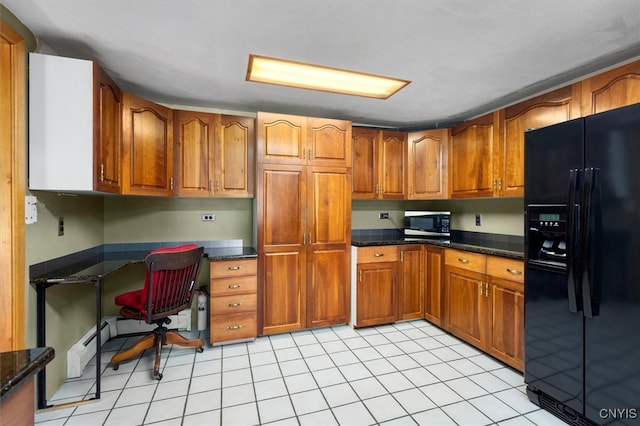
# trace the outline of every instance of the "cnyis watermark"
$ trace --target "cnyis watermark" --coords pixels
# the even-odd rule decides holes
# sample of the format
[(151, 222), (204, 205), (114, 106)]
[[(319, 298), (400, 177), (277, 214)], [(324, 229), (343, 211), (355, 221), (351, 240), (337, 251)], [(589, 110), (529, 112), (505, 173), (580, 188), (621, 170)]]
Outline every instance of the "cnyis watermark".
[(603, 408), (599, 410), (599, 415), (601, 419), (634, 419), (638, 418), (638, 409), (634, 408)]

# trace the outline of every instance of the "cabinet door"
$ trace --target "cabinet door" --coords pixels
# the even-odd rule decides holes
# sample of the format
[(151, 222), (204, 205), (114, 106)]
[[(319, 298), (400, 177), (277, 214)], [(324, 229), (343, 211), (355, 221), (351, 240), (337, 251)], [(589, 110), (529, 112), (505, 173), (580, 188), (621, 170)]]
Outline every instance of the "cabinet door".
[(439, 129), (408, 133), (408, 160), (407, 164), (408, 174), (407, 182), (408, 188), (407, 193), (408, 199), (446, 199), (448, 195), (448, 181), (447, 172), (449, 133), (449, 129)]
[(254, 193), (255, 167), (254, 151), (255, 137), (254, 132), (255, 122), (254, 118), (221, 115), (214, 147), (214, 197), (252, 197)]
[(257, 162), (262, 163), (299, 165), (306, 164), (308, 155), (307, 142), (307, 118), (299, 116), (258, 112), (257, 117)]
[(491, 324), (488, 350), (491, 354), (517, 369), (523, 372), (524, 364), (524, 300), (522, 284), (491, 277), (490, 285), (491, 305)]
[(495, 183), (497, 188), (497, 184), (494, 180), (493, 171), (493, 156), (494, 126), (493, 113), (454, 127), (451, 134), (451, 145), (450, 150), (449, 173), (452, 198), (481, 197), (489, 197), (493, 195)]
[(397, 317), (397, 276), (398, 262), (377, 262), (379, 263), (358, 264), (357, 269), (357, 312), (356, 325), (360, 327), (392, 323), (396, 321)]
[(442, 248), (426, 246), (425, 251), (425, 295), (424, 318), (429, 321), (437, 325), (441, 325), (442, 321), (442, 284), (444, 257)]
[(406, 166), (405, 168), (407, 134), (402, 132), (382, 130), (381, 135), (378, 163), (379, 189), (380, 198), (389, 199), (405, 199), (405, 180)]
[(170, 109), (124, 92), (123, 121), (123, 193), (139, 195), (157, 195), (168, 196), (172, 195), (173, 151), (173, 115)]
[(304, 166), (294, 166), (259, 164), (258, 170), (257, 216), (258, 222), (259, 270), (258, 277), (259, 287), (259, 302), (262, 333), (267, 334), (305, 328), (306, 324), (306, 218), (305, 214), (307, 184)]
[(377, 171), (378, 167), (376, 162), (377, 156), (377, 130), (369, 128), (359, 128), (355, 127), (352, 129), (353, 151), (353, 163), (352, 196), (353, 199), (373, 199), (377, 198), (376, 187), (377, 189)]
[(486, 320), (488, 313), (487, 304), (489, 299), (485, 294), (485, 275), (454, 267), (445, 266), (445, 285), (446, 289), (445, 300), (446, 329), (455, 335), (480, 348), (484, 348), (485, 344), (488, 324)]
[(214, 114), (188, 111), (174, 111), (175, 168), (174, 181), (174, 193), (179, 196), (200, 197), (209, 197), (213, 195), (212, 181), (213, 177), (213, 151), (215, 122), (218, 117)]
[(122, 92), (115, 83), (98, 64), (94, 63), (94, 104), (93, 108), (94, 114), (94, 188), (98, 191), (117, 193), (121, 193), (122, 135)]
[(351, 167), (352, 163), (352, 157), (351, 153), (352, 145), (351, 141), (352, 137), (351, 122), (349, 121), (309, 117), (307, 123), (309, 133), (308, 136), (308, 156), (309, 164), (317, 166), (331, 166), (347, 168)]
[(632, 63), (595, 76), (584, 80), (580, 83), (581, 87), (581, 115), (586, 116), (629, 105), (640, 102), (640, 60)]
[(579, 117), (579, 103), (572, 86), (569, 86), (509, 107), (504, 110), (504, 133), (499, 150), (499, 161), (496, 162), (499, 169), (496, 174), (498, 181), (498, 196), (524, 196), (524, 134), (527, 129), (543, 127)]
[(346, 168), (309, 167), (309, 187), (307, 207), (308, 221), (308, 233), (304, 236), (308, 251), (307, 288), (307, 327), (324, 326), (348, 322), (350, 309), (350, 257), (351, 211), (350, 186), (351, 177)]
[(424, 262), (423, 249), (422, 245), (409, 245), (400, 247), (400, 259), (399, 302), (398, 319), (403, 320), (407, 319), (420, 318), (424, 317)]

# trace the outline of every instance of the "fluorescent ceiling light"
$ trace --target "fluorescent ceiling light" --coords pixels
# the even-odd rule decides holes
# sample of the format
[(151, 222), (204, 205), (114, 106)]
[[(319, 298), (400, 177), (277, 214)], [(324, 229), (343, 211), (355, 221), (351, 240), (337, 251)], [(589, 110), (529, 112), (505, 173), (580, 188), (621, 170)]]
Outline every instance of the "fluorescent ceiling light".
[(410, 81), (363, 73), (317, 65), (250, 54), (246, 80), (251, 81), (300, 88), (382, 99), (386, 99), (410, 83)]

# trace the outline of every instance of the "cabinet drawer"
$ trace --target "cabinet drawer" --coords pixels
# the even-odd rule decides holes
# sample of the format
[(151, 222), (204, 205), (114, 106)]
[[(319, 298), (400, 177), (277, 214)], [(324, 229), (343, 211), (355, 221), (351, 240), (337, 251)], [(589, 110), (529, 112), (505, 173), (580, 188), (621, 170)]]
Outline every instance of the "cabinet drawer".
[(391, 246), (383, 246), (361, 247), (357, 249), (357, 264), (380, 262), (398, 262), (398, 246), (393, 245)]
[(242, 259), (219, 261), (212, 261), (210, 265), (210, 278), (229, 277), (251, 275), (257, 275), (257, 260), (252, 258), (253, 259)]
[(446, 265), (460, 268), (484, 274), (486, 270), (486, 255), (482, 254), (452, 249), (445, 249), (445, 263)]
[(210, 279), (210, 292), (212, 296), (224, 296), (247, 293), (255, 293), (257, 290), (257, 277), (249, 275), (250, 276), (244, 276), (225, 278)]
[(524, 265), (523, 261), (493, 256), (487, 256), (487, 273), (488, 275), (516, 282), (523, 283), (524, 281)]
[(223, 316), (215, 315), (210, 316), (210, 339), (212, 343), (239, 339), (254, 338), (257, 336), (257, 315), (254, 311)]
[(211, 297), (211, 315), (222, 315), (233, 314), (237, 312), (242, 312), (251, 311), (256, 312), (257, 308), (257, 297), (255, 293), (251, 294), (242, 294), (229, 296), (215, 297)]

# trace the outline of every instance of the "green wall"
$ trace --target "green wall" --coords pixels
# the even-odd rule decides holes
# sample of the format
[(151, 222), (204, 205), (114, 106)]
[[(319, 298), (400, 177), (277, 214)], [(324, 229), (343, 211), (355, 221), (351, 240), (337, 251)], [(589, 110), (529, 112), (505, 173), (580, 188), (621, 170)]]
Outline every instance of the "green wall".
[[(452, 215), (451, 228), (457, 230), (520, 236), (524, 236), (524, 203), (523, 198), (493, 198), (485, 199), (447, 200), (423, 201), (373, 200), (353, 200), (352, 205), (352, 229), (369, 229), (402, 228), (404, 212), (406, 210), (420, 210), (451, 211)], [(482, 214), (482, 226), (475, 226), (475, 213)], [(389, 212), (389, 220), (377, 218), (380, 212)]]

